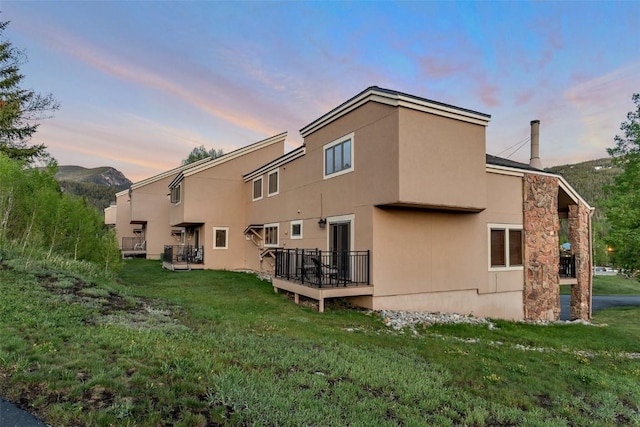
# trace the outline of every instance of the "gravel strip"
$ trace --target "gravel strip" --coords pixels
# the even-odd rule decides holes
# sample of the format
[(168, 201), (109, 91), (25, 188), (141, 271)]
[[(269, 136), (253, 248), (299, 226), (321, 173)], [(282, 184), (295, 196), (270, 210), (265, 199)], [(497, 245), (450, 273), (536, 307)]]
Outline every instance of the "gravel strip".
[(373, 312), (381, 317), (385, 325), (397, 330), (401, 330), (405, 327), (413, 328), (418, 325), (426, 327), (435, 324), (474, 324), (487, 325), (489, 329), (493, 329), (495, 326), (492, 322), (484, 318), (470, 316), (453, 313), (425, 312), (411, 312), (403, 311), (381, 310), (382, 311)]
[[(406, 327), (413, 328), (418, 325), (426, 327), (436, 324), (462, 324), (485, 325), (490, 329), (496, 328), (495, 324), (486, 318), (479, 317), (475, 317), (471, 315), (463, 315), (455, 313), (425, 312), (417, 312), (386, 310), (372, 311), (368, 313), (380, 316), (383, 320), (384, 324), (396, 330), (400, 330)], [(519, 322), (538, 325), (563, 324), (580, 324), (590, 326), (607, 326), (605, 325), (594, 325), (591, 323), (583, 320), (565, 321), (556, 321), (540, 320), (530, 321), (524, 320)]]

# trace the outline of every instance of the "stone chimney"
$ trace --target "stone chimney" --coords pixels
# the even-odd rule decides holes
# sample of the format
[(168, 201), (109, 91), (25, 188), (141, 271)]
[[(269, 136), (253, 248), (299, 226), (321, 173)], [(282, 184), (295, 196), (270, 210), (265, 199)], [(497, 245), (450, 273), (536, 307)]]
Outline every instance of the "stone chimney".
[(542, 163), (541, 163), (539, 155), (539, 132), (540, 120), (534, 120), (530, 122), (531, 128), (531, 154), (530, 161), (529, 165), (534, 168), (539, 169), (543, 169)]

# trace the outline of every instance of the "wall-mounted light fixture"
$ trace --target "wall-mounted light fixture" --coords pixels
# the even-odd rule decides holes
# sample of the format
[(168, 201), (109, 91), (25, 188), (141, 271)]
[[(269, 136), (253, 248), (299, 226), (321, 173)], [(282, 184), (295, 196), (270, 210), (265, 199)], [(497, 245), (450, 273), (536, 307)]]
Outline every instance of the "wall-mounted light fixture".
[(318, 222), (319, 227), (322, 229), (326, 228), (325, 227), (327, 222), (325, 218), (320, 218)]

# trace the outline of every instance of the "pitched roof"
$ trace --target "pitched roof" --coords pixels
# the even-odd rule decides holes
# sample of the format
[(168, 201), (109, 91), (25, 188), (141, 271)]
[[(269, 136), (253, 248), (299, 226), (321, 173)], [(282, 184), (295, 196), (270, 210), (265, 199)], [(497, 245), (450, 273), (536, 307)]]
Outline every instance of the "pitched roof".
[(499, 157), (487, 154), (486, 155), (486, 163), (492, 165), (507, 167), (511, 168), (520, 169), (531, 171), (535, 171), (540, 172), (541, 170), (530, 166), (529, 164), (522, 163)]
[(284, 142), (288, 132), (283, 132), (279, 134), (235, 150), (222, 156), (216, 158), (204, 164), (198, 164), (191, 168), (184, 170), (177, 175), (169, 185), (169, 188), (172, 188), (179, 184), (185, 177), (190, 176), (221, 164), (260, 149), (277, 143)]
[(490, 115), (467, 109), (462, 108), (439, 102), (396, 91), (375, 86), (371, 86), (352, 98), (348, 100), (301, 129), (300, 133), (304, 137), (345, 115), (366, 103), (371, 101), (397, 107), (403, 107), (477, 124), (486, 126), (490, 120)]

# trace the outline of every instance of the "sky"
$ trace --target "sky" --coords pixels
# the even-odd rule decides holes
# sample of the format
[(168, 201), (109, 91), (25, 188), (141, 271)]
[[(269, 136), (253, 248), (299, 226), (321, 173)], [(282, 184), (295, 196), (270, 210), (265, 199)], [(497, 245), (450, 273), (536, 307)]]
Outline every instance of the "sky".
[(530, 120), (540, 120), (540, 156), (544, 167), (604, 158), (628, 112), (634, 109), (632, 94), (640, 91), (640, 1), (568, 2), (487, 1), (477, 2), (350, 2), (36, 1), (0, 0), (0, 20), (11, 22), (3, 34), (15, 47), (26, 50), (28, 61), (20, 67), (25, 77), (23, 86), (41, 93), (52, 93), (61, 105), (53, 117), (42, 121), (32, 143), (44, 143), (60, 165), (113, 166), (135, 182), (178, 166), (194, 147), (203, 146), (228, 152), (287, 130), (290, 149), (303, 143), (298, 130), (368, 87), (377, 86), (492, 115), (487, 131), (487, 153), (529, 163), (529, 145), (511, 153), (530, 136)]

